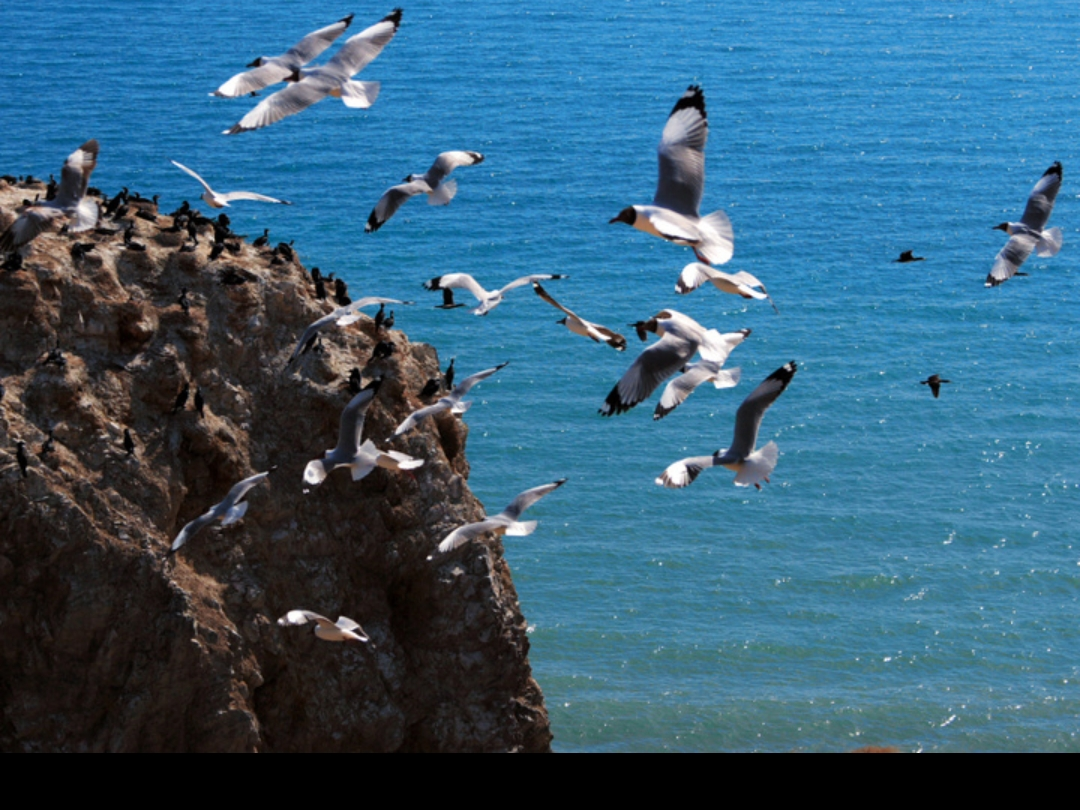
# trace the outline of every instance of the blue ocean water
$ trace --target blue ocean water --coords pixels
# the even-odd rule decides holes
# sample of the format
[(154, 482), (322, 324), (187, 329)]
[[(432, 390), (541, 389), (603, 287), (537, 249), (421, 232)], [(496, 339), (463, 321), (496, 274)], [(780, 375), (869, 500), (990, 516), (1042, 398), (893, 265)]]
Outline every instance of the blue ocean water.
[[(6, 58), (0, 62), (0, 171), (48, 176), (80, 142), (96, 136), (102, 148), (94, 185), (161, 194), (168, 210), (199, 191), (169, 160), (191, 165), (219, 189), (246, 188), (294, 200), (294, 207), (234, 205), (234, 230), (295, 241), (304, 263), (347, 278), (351, 292), (413, 298), (421, 304), (397, 312), (397, 325), (467, 373), (509, 360), (511, 365), (475, 389), (468, 448), (472, 490), (495, 511), (525, 488), (566, 476), (570, 482), (529, 511), (541, 524), (533, 536), (505, 541), (531, 635), (531, 662), (549, 704), (557, 751), (842, 750), (873, 742), (911, 750), (1077, 750), (1080, 707), (1080, 554), (1077, 401), (1080, 319), (1075, 301), (1080, 10), (1070, 1), (975, 0), (751, 3), (624, 0), (590, 8), (561, 0), (460, 6), (423, 0), (406, 6), (399, 36), (359, 78), (383, 82), (373, 108), (356, 112), (331, 99), (262, 131), (222, 136), (256, 101), (214, 99), (207, 94), (260, 53), (279, 53), (305, 33), (355, 11), (354, 33), (392, 8), (245, 0), (233, 3), (43, 2), (0, 6)], [(692, 253), (609, 221), (623, 206), (652, 201), (656, 146), (670, 107), (691, 82), (703, 85), (711, 124), (703, 211), (726, 209), (736, 230), (736, 256), (725, 270), (748, 270), (767, 284), (781, 311), (705, 289), (677, 297), (673, 282)], [(663, 422), (651, 421), (652, 401), (611, 420), (595, 412), (640, 348), (626, 325), (668, 306), (720, 330), (754, 329), (730, 359), (745, 381), (733, 390), (701, 389)], [(689, 489), (667, 492), (652, 481), (671, 461), (728, 445), (736, 407), (756, 383), (792, 358), (800, 365), (792, 385), (765, 416), (760, 441), (776, 440), (783, 455), (763, 492), (734, 488), (730, 471), (708, 470)], [(625, 355), (571, 335), (526, 287), (486, 318), (436, 309), (420, 281), (450, 271), (472, 272), (490, 289), (530, 272), (569, 273), (546, 288), (567, 306), (632, 338)], [(1064, 184), (1051, 221), (1066, 232), (1061, 255), (1027, 262), (1029, 275), (988, 291), (982, 283), (1005, 237), (991, 226), (1018, 217), (1034, 182), (1055, 159), (1064, 163)], [(411, 201), (375, 236), (362, 227), (381, 192), (449, 148), (483, 151), (486, 163), (458, 171), (459, 195), (446, 209)], [(935, 372), (954, 381), (936, 401), (918, 381)], [(905, 248), (928, 257), (916, 266), (890, 263)]]

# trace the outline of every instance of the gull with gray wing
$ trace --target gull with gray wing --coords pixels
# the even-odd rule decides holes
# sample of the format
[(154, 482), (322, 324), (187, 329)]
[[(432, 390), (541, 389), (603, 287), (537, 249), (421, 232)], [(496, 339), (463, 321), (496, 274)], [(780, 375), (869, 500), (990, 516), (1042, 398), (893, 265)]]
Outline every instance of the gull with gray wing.
[(737, 411), (733, 440), (729, 448), (719, 450), (711, 456), (685, 458), (668, 466), (654, 483), (669, 488), (680, 488), (690, 485), (704, 469), (716, 466), (723, 466), (736, 472), (735, 485), (740, 486), (754, 486), (760, 490), (760, 481), (769, 482), (769, 477), (776, 465), (779, 453), (776, 443), (771, 441), (759, 451), (755, 449), (761, 422), (765, 412), (787, 387), (796, 372), (796, 363), (792, 360), (769, 376), (746, 398)]
[(1062, 243), (1062, 232), (1060, 228), (1045, 228), (1053, 208), (1062, 180), (1062, 167), (1060, 162), (1055, 162), (1043, 175), (1032, 190), (1019, 223), (1003, 222), (993, 228), (1009, 233), (1010, 239), (998, 254), (985, 282), (986, 287), (998, 286), (1015, 275), (1026, 275), (1018, 269), (1034, 250), (1041, 257), (1051, 257), (1059, 253)]
[(286, 365), (286, 367), (305, 351), (305, 347), (313, 340), (318, 333), (333, 326), (347, 326), (359, 320), (361, 316), (360, 308), (377, 304), (382, 305), (387, 303), (405, 305), (410, 305), (414, 302), (378, 297), (368, 296), (357, 300), (345, 306), (339, 307), (326, 315), (310, 324), (302, 334), (294, 351)]
[(232, 487), (222, 502), (213, 506), (202, 515), (186, 524), (174, 540), (168, 553), (173, 554), (201, 529), (216, 519), (221, 519), (223, 527), (239, 521), (245, 514), (249, 504), (245, 499), (249, 491), (268, 477), (275, 467), (244, 479)]
[(446, 179), (454, 169), (463, 166), (475, 165), (483, 162), (484, 156), (478, 152), (466, 151), (448, 151), (440, 154), (425, 174), (409, 174), (401, 184), (392, 187), (384, 193), (370, 214), (364, 231), (371, 234), (381, 228), (408, 199), (419, 194), (427, 194), (429, 205), (438, 206), (447, 205), (456, 194), (457, 186), (455, 180)]
[(459, 415), (467, 411), (471, 406), (471, 401), (461, 401), (466, 393), (477, 383), (491, 376), (501, 369), (508, 365), (508, 361), (493, 367), (474, 374), (464, 379), (446, 395), (433, 405), (414, 411), (398, 426), (393, 435), (400, 436), (412, 429), (421, 419), (449, 409), (454, 415)]
[[(514, 289), (538, 281), (568, 278), (563, 274), (533, 274), (518, 278), (496, 291), (489, 291), (483, 288), (475, 278), (466, 273), (451, 273), (430, 279), (422, 284), (425, 289), (432, 291), (455, 289), (465, 289), (472, 293), (480, 304), (471, 314), (479, 316), (486, 315), (501, 303), (505, 294)], [(442, 308), (453, 308), (452, 299), (449, 303), (445, 299)]]
[(319, 614), (310, 611), (297, 609), (290, 611), (283, 617), (279, 618), (277, 622), (279, 626), (302, 626), (310, 622), (317, 623), (313, 633), (319, 638), (326, 641), (339, 642), (353, 641), (360, 642), (369, 642), (370, 638), (359, 624), (353, 620), (346, 617), (339, 617), (336, 623)]
[(725, 273), (703, 263), (695, 262), (685, 266), (675, 286), (676, 293), (688, 294), (708, 282), (724, 293), (733, 294), (750, 299), (767, 299), (778, 314), (778, 309), (762, 283), (749, 272), (743, 271), (733, 274)]
[(573, 312), (553, 299), (539, 283), (535, 281), (531, 283), (534, 290), (539, 297), (564, 313), (566, 317), (557, 322), (573, 333), (589, 338), (596, 342), (601, 342), (605, 343), (618, 351), (624, 351), (627, 344), (625, 337), (603, 326), (582, 319)]
[(261, 194), (245, 191), (239, 191), (224, 193), (215, 192), (203, 178), (191, 169), (173, 160), (171, 163), (197, 180), (206, 189), (200, 197), (209, 205), (214, 208), (229, 207), (229, 203), (241, 200), (255, 201), (291, 205), (291, 202), (274, 198)]

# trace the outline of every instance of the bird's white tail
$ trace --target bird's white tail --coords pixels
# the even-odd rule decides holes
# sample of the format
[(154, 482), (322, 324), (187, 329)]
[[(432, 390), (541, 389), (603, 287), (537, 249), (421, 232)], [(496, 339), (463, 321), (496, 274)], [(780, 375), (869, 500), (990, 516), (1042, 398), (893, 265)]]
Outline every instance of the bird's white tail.
[(72, 232), (83, 232), (91, 229), (97, 226), (99, 219), (99, 208), (96, 202), (90, 198), (86, 197), (79, 202), (76, 209), (75, 222), (68, 228)]
[(777, 464), (779, 452), (775, 442), (770, 442), (765, 446), (750, 454), (744, 462), (739, 466), (735, 480), (736, 486), (748, 486), (757, 485), (771, 474)]
[(505, 529), (505, 534), (511, 536), (526, 536), (531, 534), (537, 527), (538, 521), (532, 521), (513, 522)]
[(309, 484), (314, 485), (321, 484), (326, 477), (328, 472), (325, 463), (321, 458), (308, 462), (304, 472), (304, 481)]
[[(404, 453), (390, 450), (381, 455), (379, 463), (382, 466), (393, 469), (411, 470), (421, 466), (425, 463), (423, 459), (416, 459)], [(385, 460), (388, 455), (394, 462)]]
[(699, 220), (698, 227), (703, 240), (693, 248), (697, 253), (712, 265), (723, 264), (727, 262), (732, 258), (734, 250), (734, 241), (733, 230), (729, 219), (724, 211), (718, 210)]
[(739, 382), (741, 378), (741, 368), (737, 368), (720, 370), (716, 375), (713, 381), (715, 388), (720, 389), (735, 387)]
[(243, 517), (247, 510), (248, 506), (248, 502), (244, 501), (235, 505), (228, 510), (222, 520), (222, 525), (226, 526), (238, 521)]
[(344, 104), (351, 108), (366, 109), (375, 103), (380, 91), (380, 83), (348, 80), (341, 87), (341, 98)]
[(1051, 257), (1056, 255), (1060, 251), (1063, 239), (1061, 229), (1057, 227), (1043, 231), (1036, 246), (1037, 255), (1041, 257)]
[(448, 179), (440, 183), (433, 192), (428, 194), (428, 204), (435, 206), (440, 206), (448, 204), (456, 194), (457, 190), (456, 180)]
[(350, 465), (352, 480), (357, 481), (362, 479), (368, 475), (375, 467), (376, 465), (368, 461), (363, 461), (359, 462), (356, 462)]

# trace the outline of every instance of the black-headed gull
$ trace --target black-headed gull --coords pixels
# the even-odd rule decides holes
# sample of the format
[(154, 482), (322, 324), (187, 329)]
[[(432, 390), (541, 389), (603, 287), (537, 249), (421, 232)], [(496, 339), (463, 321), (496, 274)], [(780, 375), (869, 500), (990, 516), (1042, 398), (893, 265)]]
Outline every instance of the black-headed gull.
[(351, 78), (377, 57), (397, 32), (401, 18), (401, 9), (396, 9), (376, 24), (349, 38), (326, 64), (310, 68), (303, 68), (293, 73), (294, 82), (263, 100), (237, 123), (222, 134), (234, 134), (264, 127), (300, 112), (328, 96), (339, 97), (349, 108), (367, 108), (373, 104), (379, 93), (379, 83), (355, 81)]
[(376, 379), (353, 397), (343, 411), (340, 420), (338, 443), (335, 447), (326, 451), (323, 458), (310, 461), (304, 470), (303, 479), (308, 485), (319, 485), (330, 472), (340, 467), (350, 467), (353, 482), (364, 478), (377, 466), (393, 470), (411, 470), (423, 465), (423, 461), (395, 451), (380, 451), (370, 439), (361, 443), (365, 415), (382, 381)]
[(419, 194), (428, 194), (428, 204), (435, 206), (447, 205), (457, 193), (456, 181), (445, 179), (455, 168), (478, 164), (484, 161), (484, 156), (478, 152), (468, 151), (448, 151), (440, 154), (425, 174), (409, 174), (402, 183), (392, 187), (384, 193), (370, 214), (364, 231), (371, 234), (381, 228), (408, 199)]
[(291, 205), (291, 202), (274, 198), (261, 194), (245, 191), (239, 191), (224, 193), (215, 192), (203, 178), (193, 170), (172, 159), (171, 163), (197, 180), (205, 189), (201, 197), (207, 204), (214, 208), (220, 208), (229, 207), (230, 202), (244, 200)]
[(609, 223), (624, 222), (639, 230), (677, 244), (691, 246), (700, 260), (710, 264), (724, 264), (733, 256), (733, 232), (728, 215), (719, 210), (702, 218), (699, 212), (704, 185), (705, 165), (704, 150), (709, 133), (703, 93), (699, 86), (691, 86), (676, 103), (666, 123), (658, 149), (659, 173), (657, 188), (652, 205), (637, 205), (625, 208)]
[(306, 35), (303, 39), (283, 54), (275, 57), (260, 56), (247, 66), (254, 69), (235, 75), (210, 95), (222, 97), (238, 97), (254, 93), (268, 86), (285, 80), (324, 51), (349, 27), (354, 15), (351, 14), (337, 22)]
[(639, 337), (644, 341), (646, 332), (654, 332), (662, 339), (643, 351), (611, 391), (598, 412), (605, 416), (626, 412), (649, 397), (656, 388), (670, 376), (684, 367), (693, 355), (700, 351), (703, 359), (723, 363), (731, 350), (723, 335), (714, 329), (707, 329), (688, 316), (667, 308), (648, 320), (636, 324)]
[(301, 626), (311, 622), (317, 623), (313, 633), (319, 638), (326, 641), (341, 642), (351, 641), (368, 642), (370, 638), (358, 623), (346, 617), (339, 617), (336, 623), (319, 614), (309, 611), (300, 609), (289, 611), (284, 617), (278, 618), (278, 626)]
[(627, 344), (626, 337), (603, 326), (584, 320), (570, 310), (553, 299), (539, 283), (535, 281), (532, 284), (534, 290), (539, 297), (567, 315), (556, 323), (564, 325), (573, 333), (589, 338), (596, 342), (602, 342), (607, 344), (618, 351), (624, 351)]
[(378, 297), (368, 296), (357, 300), (345, 306), (339, 307), (310, 324), (302, 334), (292, 355), (287, 363), (286, 367), (305, 351), (305, 347), (318, 333), (333, 326), (345, 326), (354, 323), (360, 319), (362, 315), (359, 310), (364, 307), (377, 304), (381, 305), (388, 304), (412, 305), (414, 302)]
[(174, 553), (202, 528), (216, 519), (221, 519), (223, 527), (240, 520), (245, 514), (249, 505), (245, 498), (249, 491), (268, 477), (273, 468), (271, 470), (248, 477), (234, 485), (223, 500), (210, 508), (207, 512), (186, 524), (174, 540), (169, 551), (170, 555)]
[[(485, 516), (482, 521), (461, 526), (450, 533), (441, 541), (437, 549), (439, 553), (446, 553), (464, 544), (469, 540), (486, 532), (494, 532), (500, 535), (519, 536), (526, 536), (532, 533), (538, 525), (538, 521), (518, 521), (519, 516), (533, 504), (566, 482), (566, 478), (529, 489), (521, 493), (500, 513), (494, 516)], [(428, 559), (433, 559), (435, 555), (431, 554)]]
[[(431, 291), (454, 289), (465, 289), (472, 293), (480, 304), (471, 314), (486, 315), (501, 303), (505, 294), (514, 289), (536, 281), (560, 279), (569, 277), (563, 274), (534, 274), (518, 278), (498, 290), (490, 291), (483, 288), (475, 278), (466, 273), (450, 273), (423, 282), (422, 286)], [(448, 303), (444, 298), (444, 304), (439, 308), (454, 308), (452, 301)]]
[(420, 419), (449, 409), (453, 414), (460, 415), (471, 407), (471, 401), (461, 401), (466, 393), (477, 383), (491, 376), (509, 364), (505, 362), (496, 366), (474, 374), (467, 377), (449, 392), (434, 404), (417, 410), (412, 413), (398, 426), (393, 435), (400, 436), (412, 429)]
[(10, 252), (30, 242), (44, 231), (58, 226), (62, 220), (68, 220), (68, 231), (75, 233), (90, 230), (97, 225), (99, 210), (95, 201), (85, 197), (91, 174), (96, 166), (99, 150), (98, 140), (88, 140), (67, 158), (61, 170), (61, 179), (54, 199), (35, 203), (25, 210), (0, 237), (0, 253)]
[(796, 372), (796, 363), (792, 360), (769, 376), (746, 398), (737, 411), (733, 440), (729, 448), (719, 450), (711, 456), (685, 458), (672, 464), (655, 480), (655, 484), (670, 488), (680, 488), (690, 485), (704, 469), (716, 466), (723, 466), (736, 472), (735, 485), (740, 486), (754, 486), (759, 489), (761, 480), (767, 481), (778, 460), (778, 447), (772, 440), (760, 450), (755, 450), (759, 429), (764, 413), (786, 388)]
[(723, 369), (723, 365), (732, 350), (742, 342), (751, 333), (751, 329), (743, 329), (735, 332), (723, 334), (719, 340), (712, 341), (709, 358), (685, 365), (682, 373), (667, 385), (653, 414), (653, 420), (661, 419), (681, 404), (697, 387), (706, 382), (712, 382), (717, 390), (736, 386), (741, 378), (741, 368)]
[(767, 299), (779, 315), (778, 309), (760, 280), (746, 271), (730, 274), (720, 271), (708, 265), (698, 262), (686, 264), (675, 285), (676, 292), (680, 294), (688, 294), (708, 282), (724, 293), (733, 294), (750, 299)]
[(986, 287), (998, 286), (1018, 273), (1019, 268), (1034, 250), (1040, 257), (1051, 257), (1059, 252), (1062, 242), (1061, 228), (1044, 229), (1052, 211), (1062, 180), (1062, 167), (1060, 162), (1055, 162), (1043, 175), (1032, 190), (1019, 223), (1005, 222), (993, 227), (1009, 234), (1010, 239), (998, 254), (985, 282)]

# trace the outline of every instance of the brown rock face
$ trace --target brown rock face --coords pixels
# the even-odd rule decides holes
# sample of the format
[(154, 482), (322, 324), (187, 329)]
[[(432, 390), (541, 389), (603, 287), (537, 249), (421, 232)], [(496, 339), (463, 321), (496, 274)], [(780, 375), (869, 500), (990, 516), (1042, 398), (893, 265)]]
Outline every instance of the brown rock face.
[[(0, 751), (546, 751), (552, 741), (542, 695), (530, 672), (526, 626), (498, 537), (432, 561), (425, 559), (445, 533), (484, 514), (466, 483), (466, 425), (445, 413), (391, 444), (392, 429), (415, 407), (425, 381), (439, 372), (435, 351), (395, 330), (377, 337), (371, 320), (325, 333), (322, 345), (283, 370), (301, 331), (332, 306), (315, 298), (310, 279), (296, 261), (270, 267), (267, 253), (249, 246), (210, 262), (210, 226), (194, 252), (181, 253), (168, 215), (153, 223), (132, 217), (141, 252), (125, 248), (120, 236), (44, 234), (26, 247), (22, 270), (0, 273), (0, 666)], [(305, 464), (336, 444), (340, 413), (351, 396), (345, 384), (353, 366), (385, 379), (365, 422), (365, 437), (426, 461), (411, 473), (377, 469), (358, 483), (343, 469), (309, 492), (301, 479)], [(236, 481), (276, 465), (278, 469), (248, 494), (250, 509), (240, 522), (224, 527), (216, 520), (171, 558), (165, 553), (181, 527), (221, 500)], [(354, 618), (372, 638), (369, 645), (319, 641), (308, 627), (278, 627), (276, 619), (295, 608)], [(0, 231), (10, 223), (27, 190), (0, 182)], [(380, 337), (395, 344), (390, 357), (367, 364)], [(25, 478), (16, 460), (16, 441), (22, 439), (30, 458)], [(73, 260), (74, 242), (97, 242), (93, 250)], [(192, 393), (183, 410), (172, 412), (185, 383)], [(192, 405), (197, 386), (207, 403), (201, 418)], [(134, 456), (124, 450), (125, 427), (136, 441)], [(39, 455), (51, 428), (54, 449)], [(186, 287), (190, 313), (177, 302)]]

